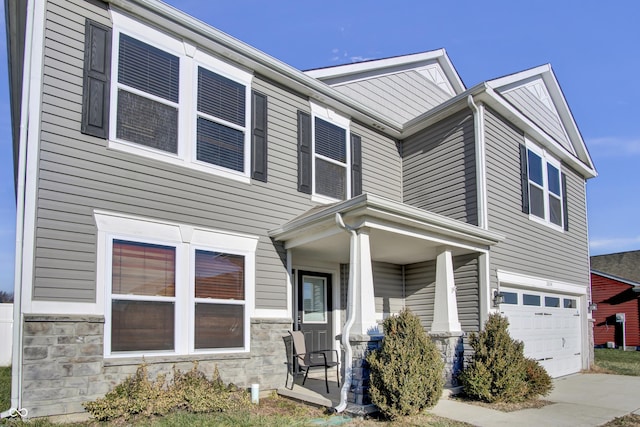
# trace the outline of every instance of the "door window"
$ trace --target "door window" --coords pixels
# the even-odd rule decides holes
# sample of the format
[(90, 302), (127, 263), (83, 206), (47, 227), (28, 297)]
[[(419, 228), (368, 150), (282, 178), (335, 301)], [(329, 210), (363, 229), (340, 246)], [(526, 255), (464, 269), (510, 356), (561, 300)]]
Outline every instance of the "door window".
[(322, 277), (303, 276), (303, 296), (303, 323), (327, 323), (327, 279)]

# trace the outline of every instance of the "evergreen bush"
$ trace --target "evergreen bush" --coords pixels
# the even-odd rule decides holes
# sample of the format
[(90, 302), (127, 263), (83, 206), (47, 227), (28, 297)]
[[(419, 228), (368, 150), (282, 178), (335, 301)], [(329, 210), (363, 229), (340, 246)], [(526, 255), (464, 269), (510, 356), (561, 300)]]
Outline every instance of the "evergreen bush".
[(395, 419), (401, 416), (416, 414), (428, 407), (435, 405), (442, 393), (444, 382), (442, 357), (434, 342), (428, 337), (417, 316), (404, 308), (398, 315), (388, 317), (383, 324), (385, 334), (381, 348), (370, 353), (366, 359), (370, 368), (370, 394), (372, 402), (376, 405), (382, 414), (391, 419)]
[(470, 338), (470, 344), (474, 351), (472, 359), (466, 368), (460, 373), (459, 378), (463, 386), (464, 392), (470, 398), (491, 403), (496, 402), (520, 402), (538, 395), (546, 395), (550, 391), (551, 379), (542, 366), (533, 360), (526, 359), (524, 355), (524, 346), (522, 342), (512, 339), (508, 332), (508, 320), (497, 312), (490, 315), (485, 325), (485, 329), (478, 334), (471, 333)]
[(194, 362), (193, 368), (189, 371), (184, 373), (174, 368), (172, 381), (167, 383), (165, 375), (158, 375), (155, 381), (149, 379), (147, 365), (143, 364), (137, 368), (136, 373), (119, 384), (103, 398), (90, 402), (82, 403), (86, 410), (98, 421), (129, 420), (134, 417), (139, 416), (149, 417), (155, 415), (165, 415), (174, 410), (184, 410), (195, 413), (204, 412), (221, 412), (231, 409), (236, 409), (249, 404), (248, 394), (233, 385), (226, 386), (220, 378), (217, 366), (211, 380), (198, 370), (198, 363)]

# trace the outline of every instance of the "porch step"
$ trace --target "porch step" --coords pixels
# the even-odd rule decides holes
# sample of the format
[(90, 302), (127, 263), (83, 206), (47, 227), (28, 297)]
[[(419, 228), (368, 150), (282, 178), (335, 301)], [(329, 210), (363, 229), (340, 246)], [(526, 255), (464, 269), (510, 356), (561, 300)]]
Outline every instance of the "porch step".
[(282, 396), (299, 401), (317, 406), (325, 407), (329, 408), (333, 406), (332, 401), (322, 395), (301, 387), (295, 387), (295, 385), (293, 389), (285, 388), (281, 388), (277, 389), (277, 393)]

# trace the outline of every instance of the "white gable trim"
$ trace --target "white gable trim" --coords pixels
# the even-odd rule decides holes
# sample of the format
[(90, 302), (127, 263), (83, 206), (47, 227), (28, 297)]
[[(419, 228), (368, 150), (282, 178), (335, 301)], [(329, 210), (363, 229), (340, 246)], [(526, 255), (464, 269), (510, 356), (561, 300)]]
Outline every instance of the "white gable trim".
[(594, 165), (566, 100), (550, 64), (546, 64), (527, 70), (506, 76), (486, 82), (487, 86), (492, 89), (498, 91), (502, 89), (506, 91), (512, 88), (509, 86), (523, 86), (526, 81), (539, 77), (544, 83), (546, 91), (547, 90), (561, 122), (562, 126), (575, 150), (579, 159), (582, 160), (591, 171), (593, 176), (597, 175)]
[[(374, 77), (394, 74), (409, 70), (415, 70), (452, 96), (462, 93), (466, 89), (463, 83), (448, 57), (444, 49), (436, 50), (422, 53), (375, 60), (305, 71), (307, 75), (326, 82), (331, 85), (335, 85), (363, 80)], [(446, 90), (430, 76), (424, 72), (436, 66), (446, 79)]]
[[(587, 163), (563, 147), (557, 142), (534, 122), (512, 106), (500, 95), (495, 92), (492, 88), (487, 87), (486, 91), (478, 95), (477, 99), (485, 102), (510, 121), (517, 125), (526, 133), (530, 135), (556, 157), (559, 158), (575, 169), (586, 178), (592, 178), (598, 175), (589, 158), (589, 162)], [(585, 144), (580, 140), (583, 146)]]

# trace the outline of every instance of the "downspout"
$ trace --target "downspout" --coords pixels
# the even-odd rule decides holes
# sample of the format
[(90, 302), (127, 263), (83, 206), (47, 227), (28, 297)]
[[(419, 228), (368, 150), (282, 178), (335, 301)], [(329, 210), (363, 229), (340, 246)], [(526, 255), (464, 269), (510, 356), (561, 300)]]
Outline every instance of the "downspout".
[(478, 226), (483, 229), (488, 229), (486, 190), (485, 167), (484, 138), (484, 108), (481, 104), (480, 108), (474, 103), (473, 96), (469, 95), (467, 99), (467, 104), (473, 113), (474, 121), (476, 172), (476, 186), (478, 205), (477, 211), (478, 213)]
[(0, 418), (21, 416), (25, 418), (28, 414), (27, 409), (21, 408), (22, 402), (22, 342), (24, 317), (22, 311), (22, 273), (25, 203), (25, 185), (27, 177), (27, 151), (31, 85), (31, 60), (34, 32), (35, 6), (36, 0), (28, 0), (27, 9), (27, 18), (25, 28), (25, 41), (23, 61), (23, 81), (21, 101), (18, 174), (17, 187), (16, 222), (16, 238), (14, 292), (14, 300), (12, 365), (11, 409), (0, 414)]
[[(472, 95), (467, 96), (467, 104), (473, 113), (474, 121), (474, 133), (476, 168), (476, 185), (478, 209), (478, 226), (483, 229), (489, 230), (488, 217), (486, 171), (485, 137), (484, 118), (484, 105), (477, 106), (474, 101)], [(478, 260), (484, 264), (480, 269), (483, 276), (479, 278), (482, 289), (482, 283), (485, 283), (484, 290), (484, 297), (482, 297), (482, 290), (480, 301), (480, 318), (486, 318), (485, 313), (489, 313), (493, 310), (491, 284), (489, 269), (489, 253), (487, 252)]]
[(357, 278), (356, 258), (358, 244), (357, 233), (355, 229), (345, 225), (341, 215), (338, 211), (335, 216), (336, 224), (342, 229), (351, 234), (350, 243), (350, 261), (347, 300), (347, 318), (342, 331), (341, 338), (341, 342), (345, 351), (345, 357), (343, 361), (345, 372), (345, 376), (341, 390), (340, 397), (340, 402), (334, 409), (336, 413), (341, 413), (346, 409), (347, 405), (348, 395), (352, 382), (352, 358), (353, 360), (352, 348), (350, 344), (350, 332), (355, 320), (356, 301), (355, 298), (355, 285)]

